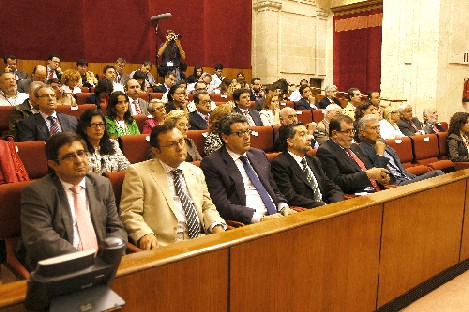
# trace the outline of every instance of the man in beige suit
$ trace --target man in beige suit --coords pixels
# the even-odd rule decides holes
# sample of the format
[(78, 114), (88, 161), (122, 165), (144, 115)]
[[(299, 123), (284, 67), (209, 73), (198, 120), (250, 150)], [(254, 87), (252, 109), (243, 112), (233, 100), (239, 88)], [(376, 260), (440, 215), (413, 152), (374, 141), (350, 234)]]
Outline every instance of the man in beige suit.
[(150, 142), (152, 151), (156, 158), (135, 164), (128, 167), (123, 184), (121, 202), (120, 206), (122, 211), (121, 216), (125, 230), (128, 232), (130, 239), (142, 249), (154, 249), (181, 240), (194, 238), (207, 233), (217, 233), (226, 230), (226, 223), (220, 216), (211, 199), (206, 184), (204, 175), (198, 167), (184, 161), (187, 153), (184, 138), (180, 130), (168, 124), (154, 126), (150, 138)]

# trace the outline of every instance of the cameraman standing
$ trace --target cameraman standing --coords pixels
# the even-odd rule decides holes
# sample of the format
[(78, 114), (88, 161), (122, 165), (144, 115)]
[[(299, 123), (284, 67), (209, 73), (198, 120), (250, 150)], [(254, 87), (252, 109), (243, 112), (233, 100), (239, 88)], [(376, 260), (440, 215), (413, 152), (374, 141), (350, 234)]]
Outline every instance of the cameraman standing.
[(185, 53), (181, 45), (180, 41), (181, 35), (175, 34), (174, 30), (166, 30), (166, 43), (162, 44), (158, 52), (158, 57), (161, 57), (162, 59), (161, 67), (159, 68), (158, 73), (161, 76), (165, 76), (167, 71), (171, 71), (175, 72), (177, 81), (181, 80), (181, 65), (185, 60)]

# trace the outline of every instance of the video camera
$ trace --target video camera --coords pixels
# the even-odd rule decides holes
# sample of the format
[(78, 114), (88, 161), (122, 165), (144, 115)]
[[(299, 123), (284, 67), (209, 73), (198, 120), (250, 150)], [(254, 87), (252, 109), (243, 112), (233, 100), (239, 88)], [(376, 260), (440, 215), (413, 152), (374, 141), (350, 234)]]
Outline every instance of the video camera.
[(176, 39), (181, 39), (182, 37), (182, 35), (180, 34), (174, 34), (170, 36), (169, 39), (170, 41), (174, 41)]

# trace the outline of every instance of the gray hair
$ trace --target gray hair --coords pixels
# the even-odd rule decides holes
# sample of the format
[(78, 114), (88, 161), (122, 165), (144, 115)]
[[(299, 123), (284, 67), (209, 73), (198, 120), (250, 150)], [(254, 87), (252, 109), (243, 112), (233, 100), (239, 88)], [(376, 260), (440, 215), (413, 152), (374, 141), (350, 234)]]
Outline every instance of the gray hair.
[(366, 115), (360, 119), (359, 118), (358, 125), (358, 130), (359, 132), (365, 129), (366, 124), (370, 123), (371, 122), (378, 121), (378, 118), (373, 114), (368, 114), (370, 115)]
[(399, 113), (402, 113), (407, 107), (411, 107), (412, 106), (408, 103), (402, 103), (398, 105), (398, 109)]
[(334, 84), (330, 85), (329, 85), (325, 87), (325, 92), (326, 94), (332, 90), (333, 88), (337, 89), (336, 85), (332, 85)]
[(326, 113), (329, 112), (336, 110), (342, 110), (342, 107), (336, 104), (329, 104), (325, 109)]

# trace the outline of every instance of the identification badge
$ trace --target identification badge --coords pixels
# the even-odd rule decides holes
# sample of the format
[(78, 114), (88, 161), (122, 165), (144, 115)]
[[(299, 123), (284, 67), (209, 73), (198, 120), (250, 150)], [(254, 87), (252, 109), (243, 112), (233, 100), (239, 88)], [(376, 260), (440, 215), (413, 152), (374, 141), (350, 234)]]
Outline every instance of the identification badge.
[(173, 62), (172, 61), (168, 61), (167, 64), (168, 67), (172, 67), (173, 66)]

